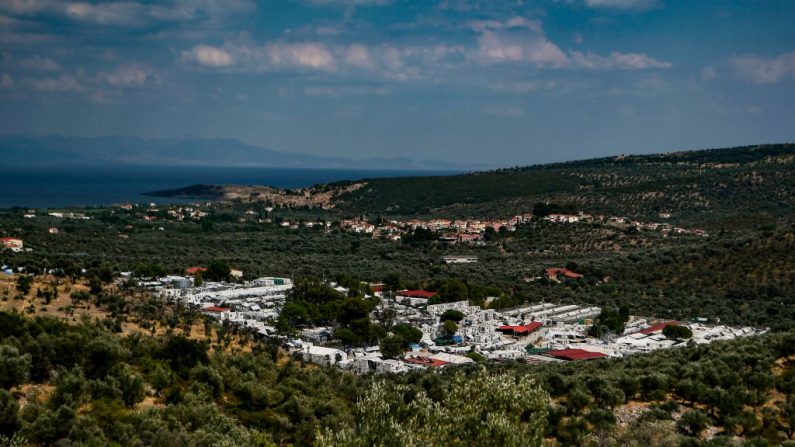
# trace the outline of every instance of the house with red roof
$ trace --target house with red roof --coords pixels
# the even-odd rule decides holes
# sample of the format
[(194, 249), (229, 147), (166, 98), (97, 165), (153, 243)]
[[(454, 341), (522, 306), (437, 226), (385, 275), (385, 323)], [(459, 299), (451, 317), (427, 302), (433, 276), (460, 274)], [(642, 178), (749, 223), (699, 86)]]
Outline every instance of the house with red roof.
[(563, 360), (571, 361), (582, 360), (589, 360), (609, 357), (606, 354), (598, 352), (587, 351), (582, 349), (559, 349), (557, 350), (550, 350), (543, 353), (544, 355)]
[(437, 295), (436, 292), (421, 290), (403, 290), (396, 293), (396, 300), (398, 303), (407, 304), (414, 306), (427, 305), (427, 301), (432, 297)]
[(416, 357), (408, 357), (404, 358), (404, 362), (412, 364), (419, 365), (427, 367), (441, 367), (448, 364), (450, 362), (428, 357), (418, 356)]
[(0, 238), (0, 244), (2, 248), (17, 252), (23, 250), (24, 246), (23, 240), (16, 238), (9, 237)]
[(668, 326), (677, 325), (681, 324), (677, 321), (666, 321), (668, 322), (659, 323), (651, 326), (647, 328), (640, 331), (640, 333), (645, 335), (649, 335), (657, 333), (661, 333), (664, 328)]
[(542, 335), (539, 331), (544, 325), (540, 322), (534, 321), (523, 325), (506, 325), (498, 327), (496, 330), (506, 335), (511, 336), (522, 342), (530, 342), (538, 338)]
[(188, 275), (192, 276), (196, 276), (197, 274), (202, 273), (207, 271), (207, 268), (194, 266), (195, 267), (190, 267), (185, 269), (185, 273)]
[(564, 267), (565, 268), (549, 268), (545, 269), (545, 275), (548, 279), (553, 281), (560, 282), (566, 279), (578, 279), (583, 277), (583, 275), (572, 271)]
[(228, 313), (232, 310), (230, 308), (217, 306), (212, 306), (201, 309), (202, 313), (203, 313), (214, 318), (217, 318), (222, 320), (228, 317)]

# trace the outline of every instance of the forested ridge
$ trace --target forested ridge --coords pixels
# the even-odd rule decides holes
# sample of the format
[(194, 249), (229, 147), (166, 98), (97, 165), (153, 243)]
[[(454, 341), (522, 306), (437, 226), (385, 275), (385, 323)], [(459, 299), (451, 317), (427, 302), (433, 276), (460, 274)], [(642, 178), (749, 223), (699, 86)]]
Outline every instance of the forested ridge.
[(514, 213), (529, 212), (533, 204), (545, 201), (574, 204), (583, 212), (625, 216), (646, 220), (656, 219), (658, 211), (667, 210), (679, 216), (679, 222), (713, 229), (740, 228), (763, 220), (770, 222), (789, 221), (795, 206), (795, 144), (777, 144), (647, 155), (634, 155), (513, 168), (444, 177), (369, 179), (365, 188), (341, 195), (339, 208), (346, 211), (365, 213), (408, 214), (446, 213), (464, 216), (510, 216)]

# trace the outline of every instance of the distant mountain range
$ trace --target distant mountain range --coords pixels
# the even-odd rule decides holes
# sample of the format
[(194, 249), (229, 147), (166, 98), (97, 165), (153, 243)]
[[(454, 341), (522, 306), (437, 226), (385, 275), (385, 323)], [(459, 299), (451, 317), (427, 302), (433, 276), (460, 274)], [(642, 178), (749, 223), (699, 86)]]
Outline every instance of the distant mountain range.
[(397, 169), (471, 170), (485, 168), (477, 165), (458, 165), (436, 160), (417, 161), (404, 158), (372, 158), (357, 160), (341, 157), (330, 157), (273, 150), (246, 144), (234, 139), (214, 139), (191, 137), (152, 139), (116, 136), (102, 137), (45, 136), (0, 136), (0, 152), (4, 165), (71, 166), (105, 164), (140, 165), (204, 166), (247, 167)]

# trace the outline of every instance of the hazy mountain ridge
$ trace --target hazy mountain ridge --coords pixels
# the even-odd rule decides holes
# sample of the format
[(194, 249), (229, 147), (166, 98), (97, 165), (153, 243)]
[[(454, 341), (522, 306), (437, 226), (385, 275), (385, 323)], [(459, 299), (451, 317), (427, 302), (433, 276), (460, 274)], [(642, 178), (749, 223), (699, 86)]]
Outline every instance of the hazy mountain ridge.
[(318, 168), (404, 169), (454, 169), (473, 168), (437, 161), (417, 161), (406, 158), (370, 158), (359, 160), (342, 157), (332, 157), (273, 150), (243, 143), (234, 139), (188, 137), (151, 139), (117, 136), (101, 137), (49, 136), (0, 136), (0, 150), (6, 165), (25, 165), (70, 166), (87, 164), (156, 165), (191, 166)]

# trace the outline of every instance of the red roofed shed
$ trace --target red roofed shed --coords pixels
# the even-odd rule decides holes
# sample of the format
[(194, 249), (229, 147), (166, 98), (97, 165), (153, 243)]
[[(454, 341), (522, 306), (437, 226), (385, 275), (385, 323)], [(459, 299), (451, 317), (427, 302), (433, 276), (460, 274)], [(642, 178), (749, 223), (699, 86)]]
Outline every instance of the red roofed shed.
[(543, 323), (539, 322), (531, 322), (527, 324), (519, 326), (501, 326), (497, 328), (497, 330), (506, 334), (517, 336), (522, 336), (527, 335), (537, 330), (543, 326)]
[(669, 321), (662, 323), (656, 324), (640, 331), (640, 333), (647, 335), (652, 334), (656, 332), (661, 332), (665, 327), (673, 325), (677, 325), (680, 323), (676, 321)]
[(548, 268), (544, 270), (546, 275), (549, 279), (558, 280), (558, 275), (562, 275), (566, 278), (571, 279), (577, 279), (582, 277), (583, 275), (572, 271), (566, 268)]
[(213, 306), (205, 308), (201, 310), (209, 312), (220, 313), (230, 311), (230, 309), (228, 308), (216, 306)]
[(583, 350), (584, 349), (562, 349), (558, 350), (553, 350), (547, 351), (543, 354), (545, 355), (564, 360), (574, 361), (575, 360), (586, 360), (609, 357), (607, 355), (602, 353)]
[(207, 271), (207, 268), (203, 267), (188, 267), (190, 268), (186, 268), (185, 273), (189, 275), (195, 275), (201, 272), (203, 272)]
[(404, 362), (414, 364), (430, 367), (440, 367), (445, 365), (449, 363), (444, 361), (432, 358), (426, 357), (408, 357), (404, 359)]

